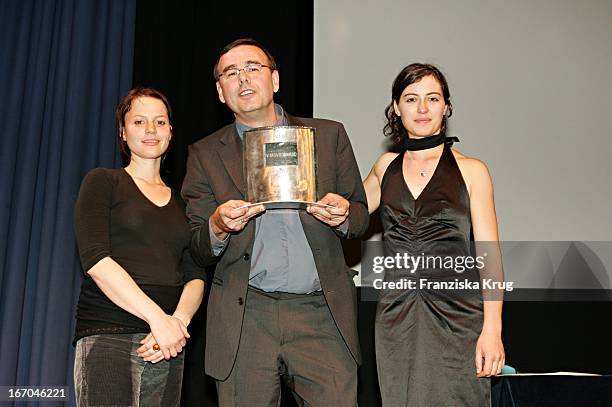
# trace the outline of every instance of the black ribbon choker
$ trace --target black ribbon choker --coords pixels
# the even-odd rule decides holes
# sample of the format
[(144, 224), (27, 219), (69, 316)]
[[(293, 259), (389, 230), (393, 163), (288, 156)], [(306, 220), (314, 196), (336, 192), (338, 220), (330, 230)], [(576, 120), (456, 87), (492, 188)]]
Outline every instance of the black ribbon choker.
[(440, 134), (432, 136), (417, 139), (408, 137), (404, 138), (403, 146), (405, 150), (414, 151), (429, 149), (437, 146), (443, 143), (451, 145), (455, 142), (459, 142), (459, 139), (456, 137), (447, 137), (444, 133), (440, 133)]

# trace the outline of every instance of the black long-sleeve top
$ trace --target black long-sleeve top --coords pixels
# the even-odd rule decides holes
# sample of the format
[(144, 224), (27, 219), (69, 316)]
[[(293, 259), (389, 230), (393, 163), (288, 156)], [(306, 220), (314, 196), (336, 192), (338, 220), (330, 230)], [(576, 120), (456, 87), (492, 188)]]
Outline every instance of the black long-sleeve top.
[(76, 315), (77, 321), (74, 342), (83, 337), (103, 333), (145, 333), (150, 331), (148, 324), (143, 320), (127, 312), (110, 301), (86, 272), (104, 257), (110, 257), (125, 269), (143, 291), (168, 314), (174, 313), (185, 283), (194, 279), (205, 279), (205, 271), (194, 263), (189, 252), (190, 230), (184, 211), (184, 205), (179, 195), (173, 190), (169, 202), (163, 206), (157, 206), (142, 193), (125, 169), (108, 169), (98, 168), (89, 172), (83, 180), (75, 208), (74, 219), (77, 244), (85, 277), (82, 284)]

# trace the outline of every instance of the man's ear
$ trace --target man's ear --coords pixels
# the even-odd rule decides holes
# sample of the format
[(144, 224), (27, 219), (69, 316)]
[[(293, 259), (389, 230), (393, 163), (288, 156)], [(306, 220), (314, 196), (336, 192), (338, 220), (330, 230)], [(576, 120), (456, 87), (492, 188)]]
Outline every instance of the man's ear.
[(278, 70), (274, 70), (272, 73), (272, 76), (273, 88), (275, 94), (279, 89), (280, 81)]
[(226, 103), (223, 93), (223, 91), (218, 81), (216, 83), (216, 88), (218, 93), (218, 97), (221, 103)]

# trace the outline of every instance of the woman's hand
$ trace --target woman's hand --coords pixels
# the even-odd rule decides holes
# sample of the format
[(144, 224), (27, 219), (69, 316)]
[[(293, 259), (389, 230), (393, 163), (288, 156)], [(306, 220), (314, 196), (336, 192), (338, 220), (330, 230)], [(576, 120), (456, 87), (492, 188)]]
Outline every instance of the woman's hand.
[[(194, 279), (186, 283), (183, 289), (178, 305), (172, 316), (164, 314), (160, 317), (156, 320), (164, 320), (171, 325), (171, 331), (163, 331), (163, 325), (153, 323), (156, 319), (152, 319), (149, 324), (152, 332), (141, 341), (141, 345), (137, 350), (138, 355), (146, 361), (156, 363), (165, 358), (169, 359), (163, 351), (163, 339), (162, 334), (169, 332), (179, 338), (178, 345), (175, 341), (174, 348), (175, 354), (172, 354), (170, 346), (166, 349), (170, 351), (169, 355), (172, 357), (181, 352), (186, 343), (186, 339), (190, 337), (187, 327), (190, 323), (192, 317), (198, 308), (203, 297), (204, 289), (204, 281), (200, 279)], [(161, 329), (160, 335), (156, 335), (157, 329)], [(156, 344), (160, 349), (153, 349)], [(179, 334), (178, 337), (176, 330), (177, 326)]]
[[(156, 363), (164, 359), (164, 354), (162, 351), (161, 347), (154, 337), (153, 333), (149, 333), (144, 339), (140, 341), (141, 346), (137, 350), (137, 354), (144, 359), (144, 361)], [(179, 320), (186, 329), (181, 328), (184, 338), (181, 346), (184, 347), (186, 343), (186, 339), (189, 338), (186, 328), (190, 322), (189, 316), (176, 312), (172, 316), (172, 317)]]
[(144, 339), (140, 341), (141, 346), (137, 350), (137, 355), (145, 360), (143, 361), (149, 362), (156, 363), (164, 359), (164, 356), (160, 348), (156, 350), (155, 344), (158, 346), (155, 339), (152, 334), (153, 333), (149, 333)]
[(165, 314), (162, 316), (155, 319), (150, 322), (151, 332), (155, 342), (151, 347), (155, 344), (159, 345), (160, 351), (163, 355), (164, 359), (168, 360), (172, 357), (176, 357), (182, 350), (186, 343), (186, 339), (190, 337), (190, 336), (185, 325), (180, 319), (169, 315)]
[(177, 309), (173, 314), (172, 316), (178, 319), (182, 322), (185, 327), (188, 327), (190, 323), (191, 319), (191, 317), (187, 314), (182, 312)]
[(500, 333), (483, 329), (476, 345), (475, 360), (476, 371), (477, 377), (488, 377), (499, 374), (505, 362), (505, 355)]

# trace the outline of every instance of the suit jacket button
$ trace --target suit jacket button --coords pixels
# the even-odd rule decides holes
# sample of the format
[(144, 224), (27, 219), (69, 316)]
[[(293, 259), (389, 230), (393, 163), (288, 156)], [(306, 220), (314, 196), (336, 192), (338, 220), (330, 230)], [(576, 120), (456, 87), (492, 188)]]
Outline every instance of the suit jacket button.
[(244, 301), (242, 297), (239, 297), (238, 299), (238, 303), (241, 307), (244, 303)]
[(250, 255), (249, 253), (245, 253), (243, 257), (243, 258), (245, 261), (249, 261), (250, 259)]

